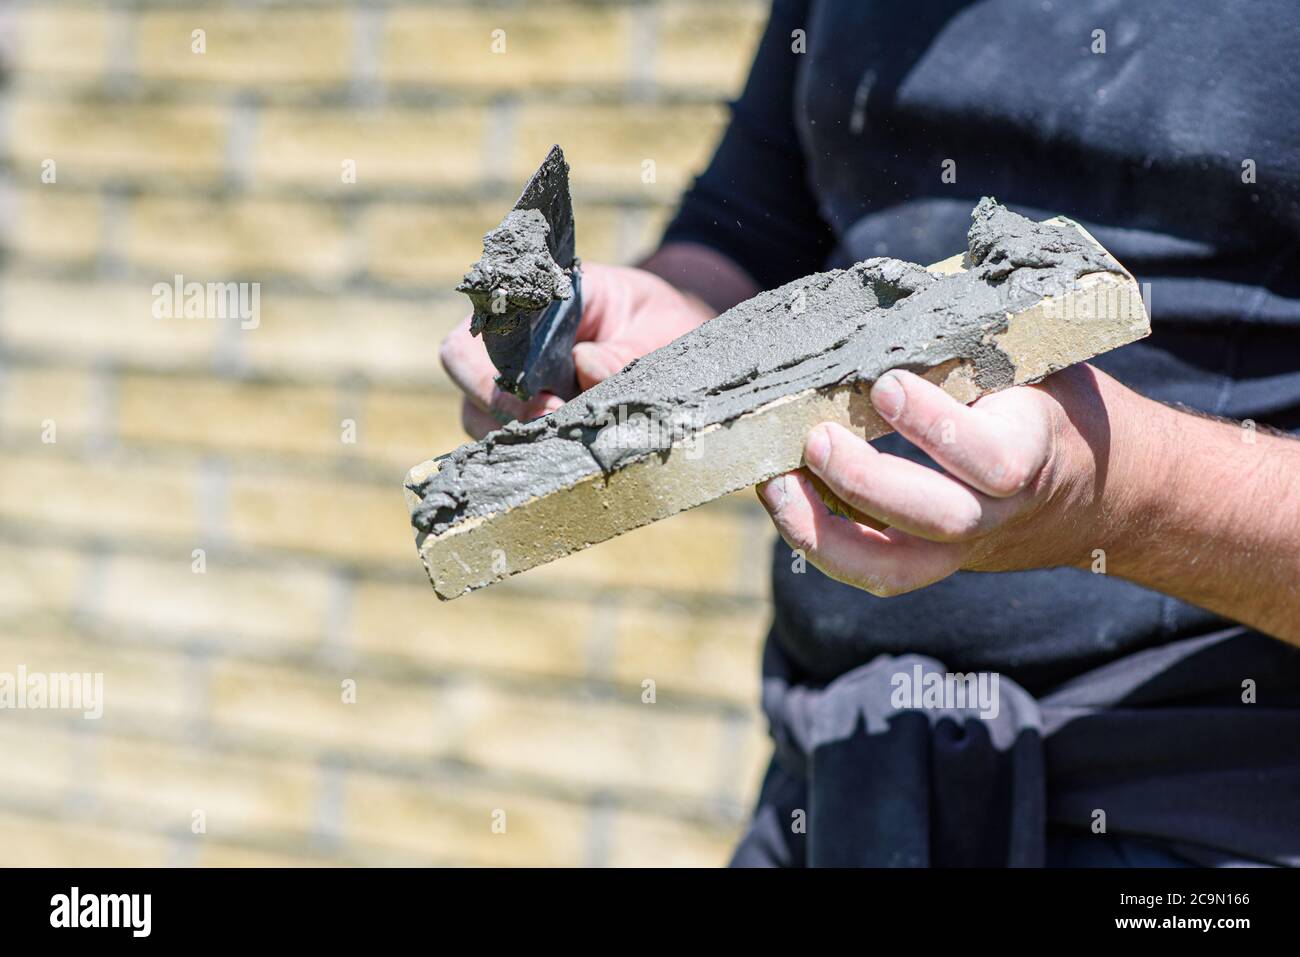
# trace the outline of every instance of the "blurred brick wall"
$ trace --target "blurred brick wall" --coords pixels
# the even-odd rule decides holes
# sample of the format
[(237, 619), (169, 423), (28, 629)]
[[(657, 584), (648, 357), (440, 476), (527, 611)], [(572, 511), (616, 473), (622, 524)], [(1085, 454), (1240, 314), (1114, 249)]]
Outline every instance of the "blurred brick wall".
[[(421, 573), (399, 487), (406, 467), (461, 442), (456, 397), (436, 362), (436, 344), (466, 306), (450, 289), (552, 141), (562, 142), (574, 168), (580, 255), (589, 260), (627, 261), (652, 244), (687, 179), (708, 155), (762, 25), (763, 4), (750, 1), (427, 3), (392, 0), (227, 3), (31, 0), (1, 7), (4, 264), (0, 282), (0, 670), (104, 672), (104, 719), (57, 711), (0, 711), (0, 864), (180, 864), (295, 863), (722, 864), (769, 753), (757, 709), (759, 645), (767, 613), (767, 524), (748, 496), (734, 496), (448, 605), (437, 602)], [(243, 330), (235, 320), (152, 317), (152, 286), (178, 274), (197, 282), (261, 282), (261, 326)], [(655, 160), (657, 182), (642, 183), (642, 160)], [(643, 680), (656, 681), (657, 702), (642, 704)], [(357, 703), (342, 703), (345, 680), (357, 681)], [(496, 29), (505, 30), (506, 53), (489, 50)], [(492, 833), (495, 810), (506, 811), (506, 834)], [(207, 52), (192, 53), (192, 31), (202, 29)], [(356, 421), (356, 444), (342, 441), (345, 419)]]

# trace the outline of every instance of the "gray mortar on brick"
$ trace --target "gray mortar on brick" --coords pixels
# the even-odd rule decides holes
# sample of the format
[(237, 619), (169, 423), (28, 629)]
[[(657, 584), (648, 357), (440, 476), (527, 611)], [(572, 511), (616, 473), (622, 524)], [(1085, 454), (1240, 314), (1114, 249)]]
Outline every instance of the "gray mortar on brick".
[(644, 456), (665, 452), (680, 428), (694, 430), (729, 422), (784, 396), (857, 381), (870, 383), (890, 369), (926, 370), (956, 359), (970, 362), (976, 382), (984, 391), (1010, 386), (1016, 370), (993, 338), (1007, 328), (1008, 315), (1031, 307), (1047, 297), (1063, 295), (1080, 277), (1101, 271), (1125, 275), (1118, 263), (1074, 228), (1035, 223), (985, 197), (974, 209), (962, 271), (938, 276), (915, 264), (884, 258), (868, 259), (847, 269), (815, 274), (749, 299), (667, 345), (640, 358), (553, 413), (531, 422), (515, 423), (437, 459), (440, 470), (412, 488), (421, 499), (411, 518), (417, 530), (438, 535), (466, 519), (494, 514), (601, 472), (607, 475)]

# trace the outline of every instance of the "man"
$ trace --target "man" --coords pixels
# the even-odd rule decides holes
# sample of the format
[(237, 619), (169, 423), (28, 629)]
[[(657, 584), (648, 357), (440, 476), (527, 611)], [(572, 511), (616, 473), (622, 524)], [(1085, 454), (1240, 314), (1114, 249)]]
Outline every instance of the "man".
[[(1284, 0), (1233, 5), (1161, 0), (1120, 8), (1106, 1), (926, 0), (916, 4), (776, 1), (747, 84), (712, 162), (687, 194), (659, 249), (638, 269), (590, 266), (575, 362), (584, 388), (763, 288), (877, 255), (928, 264), (963, 248), (971, 207), (986, 194), (1037, 220), (1061, 213), (1080, 222), (1151, 290), (1153, 336), (1094, 362), (963, 406), (907, 371), (882, 376), (871, 399), (897, 433), (869, 445), (835, 424), (813, 429), (805, 448), (806, 469), (768, 482), (758, 491), (784, 541), (773, 553), (775, 619), (764, 658), (764, 700), (777, 751), (736, 864), (1300, 864), (1300, 544), (1300, 444), (1285, 432), (1300, 428), (1300, 132), (1292, 109), (1300, 94), (1293, 7)], [(467, 393), (464, 421), (472, 435), (556, 407), (552, 396), (525, 407), (493, 390), (484, 348), (462, 327), (443, 344), (443, 364)], [(977, 673), (1000, 678), (997, 716), (951, 706), (900, 705), (894, 694), (909, 679)], [(809, 472), (882, 529), (830, 515), (809, 483)], [(802, 575), (793, 548), (819, 569)]]

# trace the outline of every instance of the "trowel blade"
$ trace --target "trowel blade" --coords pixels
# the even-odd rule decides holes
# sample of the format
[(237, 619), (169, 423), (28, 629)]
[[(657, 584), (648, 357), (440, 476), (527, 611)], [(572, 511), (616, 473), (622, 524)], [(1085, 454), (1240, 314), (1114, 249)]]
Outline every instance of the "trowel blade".
[(568, 269), (573, 266), (575, 258), (575, 229), (569, 181), (569, 167), (559, 146), (554, 144), (540, 166), (525, 186), (514, 208), (518, 210), (535, 209), (541, 212), (550, 226), (548, 241), (552, 257), (559, 266)]

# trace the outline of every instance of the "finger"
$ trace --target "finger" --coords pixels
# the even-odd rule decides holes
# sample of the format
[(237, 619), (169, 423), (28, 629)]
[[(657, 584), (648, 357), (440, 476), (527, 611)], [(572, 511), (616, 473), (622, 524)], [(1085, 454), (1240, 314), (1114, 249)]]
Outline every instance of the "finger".
[(480, 338), (474, 337), (469, 330), (470, 319), (466, 319), (444, 339), (439, 352), (440, 361), (448, 375), (472, 403), (493, 417), (497, 427), (513, 420), (527, 418), (525, 403), (500, 389), (495, 382), (497, 373)]
[(841, 425), (827, 422), (811, 431), (804, 450), (808, 467), (840, 499), (853, 508), (908, 533), (938, 542), (960, 542), (989, 530), (1017, 513), (1020, 501), (987, 497), (950, 477), (918, 463), (882, 453)]
[(464, 430), (473, 438), (480, 439), (488, 433), (501, 427), (501, 423), (496, 420), (491, 414), (485, 412), (467, 398), (462, 403), (461, 420)]
[(470, 334), (470, 319), (466, 317), (443, 341), (440, 347), (439, 356), (442, 366), (455, 385), (462, 390), (471, 401), (485, 412), (489, 410), (496, 388), (495, 381), (496, 371), (481, 339)]
[(823, 480), (809, 469), (806, 473), (808, 478), (821, 500), (833, 514), (839, 515), (857, 523), (880, 530), (888, 527), (888, 523), (854, 507), (837, 496), (826, 484)]
[(881, 597), (904, 593), (924, 586), (948, 576), (960, 567), (963, 551), (962, 545), (927, 541), (895, 528), (878, 531), (830, 514), (806, 477), (795, 471), (760, 485), (760, 497), (784, 540), (793, 548), (802, 550), (810, 562), (830, 577), (855, 586)]
[(907, 371), (895, 370), (880, 377), (872, 388), (871, 399), (878, 412), (901, 434), (955, 476), (988, 495), (1001, 498), (1015, 495), (1034, 479), (1048, 459), (1051, 431), (1045, 396), (1037, 390), (1027, 389), (1004, 392), (1002, 402), (969, 407), (962, 405), (937, 386)]
[(646, 343), (630, 339), (615, 339), (601, 342), (580, 342), (573, 347), (573, 356), (580, 389), (586, 390), (622, 369), (635, 358), (649, 350)]
[(618, 269), (598, 263), (585, 263), (582, 268), (582, 310), (575, 334), (577, 341), (582, 342), (596, 339), (607, 324), (607, 317), (629, 313), (630, 309), (630, 292), (625, 282), (619, 282)]
[(527, 407), (524, 401), (494, 386), (488, 412), (497, 420), (499, 425), (515, 420), (526, 420), (531, 417), (527, 414)]
[(531, 398), (526, 404), (521, 419), (528, 420), (538, 418), (556, 410), (565, 403), (557, 396), (548, 392), (543, 392)]

